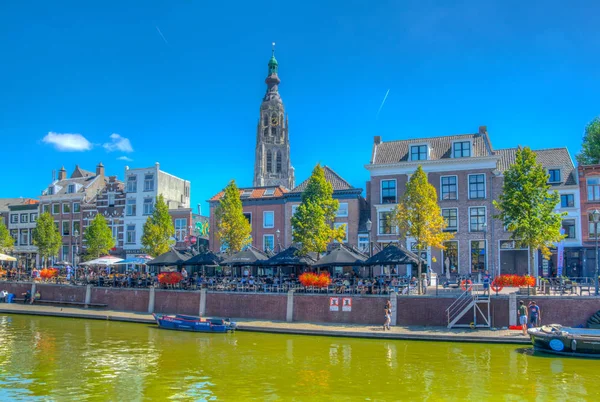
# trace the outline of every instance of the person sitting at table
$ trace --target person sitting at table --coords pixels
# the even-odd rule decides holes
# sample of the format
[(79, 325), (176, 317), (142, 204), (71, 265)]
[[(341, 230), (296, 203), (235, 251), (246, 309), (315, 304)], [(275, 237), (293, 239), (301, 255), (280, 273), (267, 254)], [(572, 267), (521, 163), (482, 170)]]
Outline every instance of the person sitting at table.
[(24, 304), (26, 304), (31, 301), (31, 292), (32, 291), (28, 290), (20, 295), (23, 296), (24, 300)]
[(33, 298), (31, 298), (30, 304), (33, 304), (35, 300), (36, 301), (41, 299), (41, 295), (39, 291), (40, 290), (36, 290), (35, 294), (34, 294)]
[(0, 302), (6, 302), (7, 296), (8, 296), (8, 292), (6, 290), (2, 290), (0, 293)]

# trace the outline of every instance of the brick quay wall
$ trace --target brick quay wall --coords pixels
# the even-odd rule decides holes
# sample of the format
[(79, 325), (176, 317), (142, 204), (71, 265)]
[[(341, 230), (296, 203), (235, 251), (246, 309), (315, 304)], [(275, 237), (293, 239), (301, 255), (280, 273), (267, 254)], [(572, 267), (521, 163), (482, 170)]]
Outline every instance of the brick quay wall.
[[(392, 323), (401, 326), (447, 326), (446, 309), (456, 300), (453, 296), (387, 296), (327, 295), (292, 293), (275, 294), (263, 293), (236, 293), (150, 289), (126, 289), (46, 284), (36, 283), (35, 288), (40, 291), (43, 300), (80, 303), (103, 304), (110, 310), (137, 312), (148, 312), (229, 317), (233, 318), (343, 324), (381, 325), (384, 319), (384, 304), (390, 299), (395, 307), (395, 315)], [(535, 300), (541, 308), (543, 323), (557, 323), (567, 326), (585, 325), (588, 318), (600, 309), (600, 299), (592, 296), (534, 296), (503, 295), (493, 296), (489, 307), (493, 327), (505, 327), (516, 323), (516, 300)], [(0, 288), (19, 297), (28, 290), (32, 290), (32, 283), (0, 283)], [(460, 323), (467, 324), (473, 320), (473, 314), (468, 313)], [(337, 298), (338, 307), (330, 308), (330, 297)], [(352, 308), (344, 308), (345, 299), (349, 299)], [(477, 322), (482, 323), (483, 317), (479, 316)], [(486, 305), (482, 303), (481, 308), (485, 311)]]

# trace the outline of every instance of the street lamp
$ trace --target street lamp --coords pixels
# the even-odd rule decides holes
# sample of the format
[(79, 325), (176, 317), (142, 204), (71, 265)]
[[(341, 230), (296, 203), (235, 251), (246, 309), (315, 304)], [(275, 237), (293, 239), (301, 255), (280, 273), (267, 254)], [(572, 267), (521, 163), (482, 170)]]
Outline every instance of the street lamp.
[(594, 276), (595, 282), (595, 295), (598, 296), (599, 294), (599, 270), (598, 249), (599, 245), (598, 244), (598, 223), (600, 220), (600, 211), (596, 208), (591, 214), (592, 219), (594, 223), (595, 245), (595, 278)]
[(366, 227), (368, 234), (368, 241), (369, 253), (369, 257), (371, 257), (372, 256), (371, 237), (372, 221), (369, 219), (367, 219), (366, 223)]
[(281, 250), (280, 239), (280, 233), (281, 233), (279, 229), (277, 229), (276, 232), (277, 242), (278, 252), (282, 251)]

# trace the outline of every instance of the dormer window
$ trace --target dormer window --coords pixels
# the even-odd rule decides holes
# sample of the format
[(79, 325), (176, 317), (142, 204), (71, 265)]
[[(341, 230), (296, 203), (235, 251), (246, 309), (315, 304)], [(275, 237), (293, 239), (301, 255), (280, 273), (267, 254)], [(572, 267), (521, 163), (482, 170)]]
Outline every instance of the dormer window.
[(470, 141), (462, 141), (460, 142), (454, 142), (453, 145), (453, 157), (455, 158), (470, 157), (471, 155), (471, 145)]
[(76, 188), (75, 184), (70, 184), (68, 185), (68, 189), (67, 193), (74, 193), (76, 192)]
[(560, 183), (561, 181), (561, 174), (560, 169), (550, 169), (548, 170), (549, 178), (548, 182), (551, 183)]
[(53, 188), (52, 186), (48, 188), (47, 195), (53, 195), (54, 193), (54, 186)]
[(251, 196), (252, 192), (252, 190), (250, 189), (248, 190), (243, 190), (242, 195), (241, 193), (241, 198), (249, 198)]
[(427, 145), (415, 145), (411, 146), (411, 161), (426, 160), (427, 160)]
[(273, 196), (275, 191), (275, 189), (271, 188), (267, 189), (266, 189), (263, 195), (266, 196)]

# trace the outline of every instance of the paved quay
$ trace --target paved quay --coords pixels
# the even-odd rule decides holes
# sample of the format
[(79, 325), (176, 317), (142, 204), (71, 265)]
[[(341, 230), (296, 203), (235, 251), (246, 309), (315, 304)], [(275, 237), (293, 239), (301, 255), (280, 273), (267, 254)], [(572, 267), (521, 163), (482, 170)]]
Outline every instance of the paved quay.
[[(275, 321), (240, 319), (231, 318), (238, 323), (238, 330), (243, 331), (289, 334), (328, 336), (382, 339), (465, 342), (515, 344), (530, 344), (529, 338), (522, 335), (520, 331), (478, 329), (474, 330), (466, 329), (448, 329), (444, 327), (401, 327), (397, 326), (388, 331), (383, 331), (382, 326), (373, 326), (346, 324), (312, 323), (293, 322), (293, 323)], [(35, 315), (104, 320), (139, 323), (149, 324), (154, 322), (152, 314), (119, 311), (37, 305), (11, 304), (0, 304), (0, 313)]]

